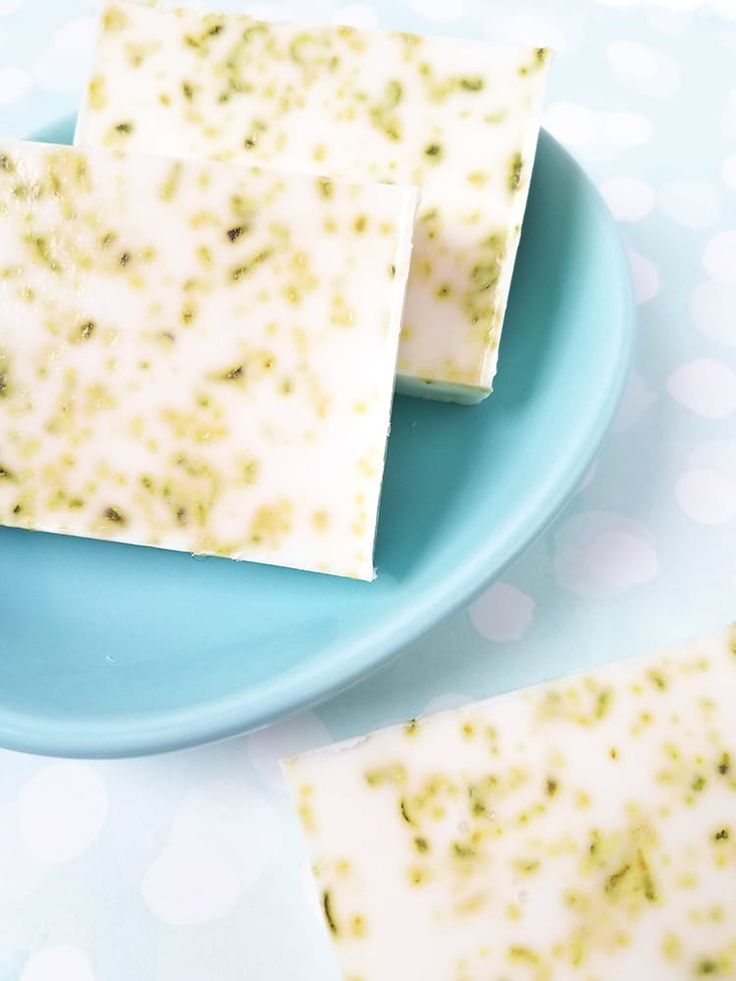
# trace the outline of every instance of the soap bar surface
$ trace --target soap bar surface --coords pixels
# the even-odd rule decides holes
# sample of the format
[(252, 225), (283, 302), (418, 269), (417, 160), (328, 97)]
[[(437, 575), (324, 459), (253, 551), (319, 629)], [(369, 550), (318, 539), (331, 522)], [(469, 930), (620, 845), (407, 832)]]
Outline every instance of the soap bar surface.
[(316, 28), (258, 22), (244, 16), (202, 14), (192, 10), (171, 10), (114, 2), (103, 9), (96, 64), (77, 129), (77, 143), (253, 163), (356, 179), (419, 185), (422, 195), (399, 359), (399, 388), (410, 393), (463, 401), (478, 401), (490, 392), (537, 140), (548, 59), (546, 49), (524, 49), (466, 41), (330, 27)]
[(295, 759), (284, 765), (309, 844), (322, 910), (347, 981), (510, 981), (585, 979), (647, 981), (736, 976), (736, 627), (697, 643), (441, 714)]
[(257, 561), (368, 579), (374, 575), (372, 554), (416, 199), (415, 191), (377, 185), (359, 185), (212, 163), (3, 141), (0, 154), (0, 524)]

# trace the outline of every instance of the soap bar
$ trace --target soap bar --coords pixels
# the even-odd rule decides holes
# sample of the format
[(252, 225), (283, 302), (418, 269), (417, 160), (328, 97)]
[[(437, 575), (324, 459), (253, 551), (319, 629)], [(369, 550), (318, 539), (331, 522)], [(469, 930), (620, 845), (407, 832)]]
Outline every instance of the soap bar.
[(2, 141), (0, 155), (0, 524), (270, 563), (366, 579), (374, 576), (372, 554), (417, 193), (412, 189), (349, 183), (219, 164)]
[(353, 179), (417, 185), (422, 194), (398, 365), (399, 391), (466, 402), (479, 401), (489, 393), (496, 369), (499, 342), (533, 163), (549, 59), (547, 49), (508, 47), (477, 42), (329, 27), (315, 28), (260, 22), (244, 16), (203, 14), (192, 10), (155, 8), (114, 1), (103, 9), (96, 62), (77, 129), (77, 143), (258, 164)]
[(323, 914), (347, 981), (511, 981), (587, 979), (638, 981), (736, 977), (736, 626), (694, 644), (427, 718), (290, 761), (284, 767), (307, 836)]

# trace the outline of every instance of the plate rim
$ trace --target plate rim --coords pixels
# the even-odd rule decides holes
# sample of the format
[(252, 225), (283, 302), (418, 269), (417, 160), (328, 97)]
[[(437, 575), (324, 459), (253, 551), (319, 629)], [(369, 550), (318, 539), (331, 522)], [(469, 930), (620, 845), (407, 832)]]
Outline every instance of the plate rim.
[[(161, 722), (146, 713), (129, 713), (113, 722), (105, 721), (39, 723), (37, 717), (0, 708), (0, 746), (12, 750), (55, 757), (98, 759), (134, 757), (169, 752), (221, 741), (267, 726), (322, 703), (379, 670), (454, 612), (467, 605), (540, 537), (544, 530), (552, 524), (578, 486), (599, 450), (622, 395), (631, 364), (637, 316), (632, 277), (621, 233), (596, 186), (572, 154), (547, 131), (541, 131), (586, 188), (591, 203), (610, 236), (616, 261), (612, 274), (623, 291), (615, 356), (609, 364), (603, 396), (586, 428), (545, 473), (534, 495), (527, 500), (525, 509), (517, 515), (515, 524), (524, 527), (521, 535), (512, 528), (501, 542), (495, 538), (442, 580), (441, 587), (426, 592), (385, 629), (371, 634), (370, 643), (358, 640), (348, 648), (348, 656), (330, 666), (328, 682), (319, 667), (309, 666), (290, 676), (288, 688), (272, 683), (266, 692), (259, 686), (258, 707), (252, 706), (242, 689), (225, 696), (167, 712)], [(47, 142), (52, 132), (76, 118), (73, 114), (50, 121), (29, 138)]]

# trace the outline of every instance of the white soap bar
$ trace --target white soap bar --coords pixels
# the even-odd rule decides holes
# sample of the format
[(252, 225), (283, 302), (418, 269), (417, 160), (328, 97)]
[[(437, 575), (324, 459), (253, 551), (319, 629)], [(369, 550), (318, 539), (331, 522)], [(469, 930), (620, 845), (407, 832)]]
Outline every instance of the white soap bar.
[(415, 190), (377, 185), (359, 185), (211, 163), (3, 141), (0, 156), (0, 524), (251, 560), (368, 579), (374, 575), (372, 554), (392, 397), (395, 363), (417, 198)]
[(400, 391), (461, 401), (478, 401), (490, 392), (536, 145), (548, 62), (547, 50), (340, 28), (313, 28), (258, 22), (244, 16), (203, 14), (190, 10), (166, 10), (115, 2), (104, 7), (95, 68), (78, 125), (77, 142), (280, 167), (359, 180), (380, 180), (421, 186), (422, 196), (398, 367)]
[(552, 981), (575, 978), (587, 981), (671, 981), (707, 976), (736, 978), (736, 627), (684, 647), (441, 714), (293, 760), (284, 766), (306, 833), (324, 915), (347, 981)]

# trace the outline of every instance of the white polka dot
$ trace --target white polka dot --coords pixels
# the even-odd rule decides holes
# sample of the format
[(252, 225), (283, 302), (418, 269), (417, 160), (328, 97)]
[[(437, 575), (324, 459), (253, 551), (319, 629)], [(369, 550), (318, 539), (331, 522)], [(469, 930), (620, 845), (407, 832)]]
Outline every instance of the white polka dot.
[(486, 639), (501, 643), (516, 640), (526, 632), (532, 621), (535, 605), (529, 596), (514, 586), (502, 581), (493, 585), (478, 599), (470, 606), (470, 618), (477, 632)]
[(0, 105), (8, 105), (18, 101), (27, 93), (33, 82), (31, 75), (24, 70), (10, 66), (0, 68)]
[(663, 9), (659, 8), (648, 10), (648, 18), (649, 22), (654, 29), (664, 34), (674, 37), (682, 37), (687, 33), (688, 27), (687, 19), (682, 17), (677, 11)]
[(587, 144), (595, 140), (600, 131), (599, 119), (593, 111), (583, 106), (569, 102), (560, 101), (549, 106), (544, 115), (544, 125), (555, 138), (566, 145), (578, 145)]
[(736, 287), (725, 287), (713, 282), (704, 282), (695, 289), (692, 299), (691, 308), (693, 319), (698, 329), (710, 339), (727, 346), (736, 346)]
[(670, 97), (679, 87), (681, 74), (677, 65), (667, 56), (652, 46), (631, 40), (621, 40), (609, 44), (606, 49), (606, 59), (623, 82), (643, 94), (660, 98)]
[(682, 366), (672, 373), (667, 383), (667, 390), (674, 399), (698, 415), (712, 419), (724, 418), (736, 410), (736, 374), (730, 368), (718, 361), (712, 359), (702, 358)]
[(655, 194), (651, 187), (640, 180), (622, 177), (608, 180), (601, 187), (601, 191), (609, 208), (616, 219), (631, 222), (638, 221), (647, 216), (654, 208), (656, 199)]
[(657, 575), (659, 563), (654, 539), (644, 526), (633, 520), (606, 512), (590, 511), (572, 517), (560, 529), (554, 538), (554, 567), (556, 576), (561, 585), (575, 593), (590, 597), (602, 597), (615, 595), (635, 586), (648, 582)]
[(686, 227), (694, 229), (704, 228), (717, 222), (719, 217), (720, 205), (718, 194), (713, 186), (704, 181), (691, 179), (680, 179), (668, 182), (660, 189), (658, 200), (660, 210), (674, 221)]
[(530, 46), (544, 46), (552, 48), (557, 54), (564, 51), (568, 45), (567, 33), (559, 23), (539, 15), (528, 13), (517, 13), (505, 12), (500, 9), (493, 9), (484, 23), (486, 36), (493, 42), (509, 43)]
[(12, 14), (18, 11), (24, 6), (25, 0), (0, 0), (0, 16), (4, 16)]
[(108, 803), (105, 789), (92, 765), (76, 762), (46, 764), (21, 790), (18, 799), (18, 817), (20, 834), (25, 846), (36, 861), (50, 865), (67, 862), (76, 858), (93, 843), (106, 823), (108, 812)]
[(638, 422), (649, 410), (656, 401), (656, 396), (650, 387), (638, 373), (631, 371), (613, 426), (615, 432), (622, 432), (628, 430)]
[(174, 842), (166, 847), (147, 872), (142, 885), (143, 898), (152, 914), (165, 922), (177, 926), (187, 926), (219, 919), (237, 905), (244, 892), (242, 879), (229, 851), (211, 838), (193, 838)]
[(20, 976), (20, 981), (94, 981), (94, 974), (90, 960), (86, 952), (79, 947), (65, 944), (48, 948), (32, 955), (26, 964)]
[(652, 136), (652, 124), (648, 119), (638, 113), (615, 111), (607, 114), (604, 120), (604, 134), (612, 143), (621, 147), (626, 147), (642, 145), (649, 141)]
[(708, 242), (703, 255), (703, 266), (710, 277), (717, 283), (727, 286), (736, 286), (736, 230), (731, 229), (717, 234)]
[(721, 173), (722, 179), (726, 186), (733, 190), (736, 190), (736, 152), (728, 155), (725, 159), (722, 166)]
[(421, 16), (428, 20), (438, 22), (447, 22), (460, 19), (465, 15), (466, 9), (465, 0), (453, 0), (449, 2), (445, 0), (409, 0), (410, 7)]
[(713, 526), (719, 526), (733, 521), (736, 517), (736, 481), (729, 479), (716, 468), (691, 468), (680, 476), (676, 484), (676, 495), (678, 503), (686, 515), (698, 523)]
[(634, 288), (637, 303), (643, 304), (655, 298), (660, 293), (660, 277), (657, 269), (650, 259), (633, 250), (628, 250), (628, 254), (632, 273)]
[(191, 925), (221, 918), (234, 908), (241, 899), (256, 888), (264, 871), (281, 845), (282, 829), (277, 813), (264, 796), (240, 780), (214, 780), (200, 786), (186, 799), (174, 821), (169, 842), (148, 869), (141, 884), (143, 898), (152, 914), (164, 922), (174, 925)]
[(321, 720), (312, 712), (306, 712), (251, 734), (247, 739), (248, 752), (254, 768), (263, 780), (280, 788), (284, 786), (279, 765), (280, 761), (302, 752), (325, 746), (331, 742), (330, 735)]
[(375, 29), (378, 25), (378, 16), (375, 8), (365, 3), (354, 3), (339, 7), (333, 19), (335, 23), (367, 30)]
[(729, 139), (736, 140), (736, 88), (734, 88), (728, 93), (723, 111), (723, 125), (724, 135)]
[(560, 101), (550, 105), (544, 115), (544, 125), (556, 139), (567, 145), (588, 147), (591, 152), (602, 154), (618, 151), (622, 148), (644, 144), (652, 137), (652, 126), (650, 121), (639, 114), (626, 112), (598, 112), (574, 102)]
[(81, 88), (88, 74), (92, 58), (97, 30), (96, 18), (89, 17), (79, 17), (69, 22), (55, 34), (52, 47), (36, 59), (33, 69), (35, 79), (43, 88), (53, 91), (73, 91)]
[(634, 585), (648, 581), (655, 576), (658, 570), (658, 562), (656, 552), (650, 540), (627, 530), (613, 530), (603, 533), (591, 544), (588, 550), (586, 560), (587, 569), (593, 571), (598, 586), (603, 588), (606, 593), (618, 593)]
[(94, 48), (98, 27), (97, 19), (93, 17), (79, 17), (70, 21), (57, 31), (54, 38), (54, 46), (61, 52), (68, 55), (86, 55)]
[(229, 851), (215, 839), (181, 839), (168, 845), (147, 871), (142, 886), (143, 897), (151, 913), (162, 921), (174, 925), (190, 925), (208, 922), (222, 917), (238, 903), (244, 892), (241, 877)]

